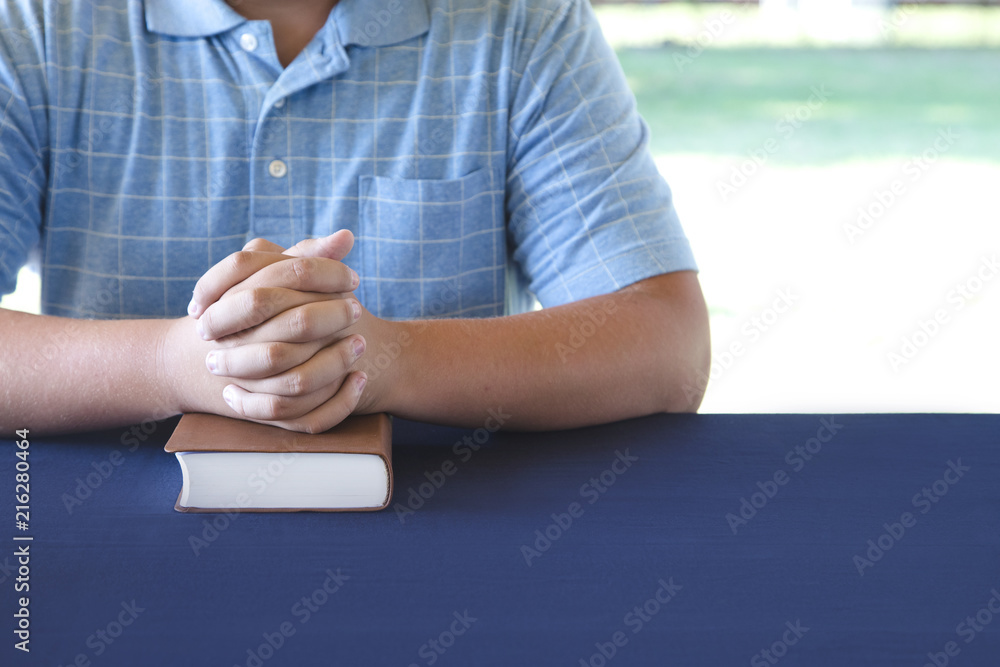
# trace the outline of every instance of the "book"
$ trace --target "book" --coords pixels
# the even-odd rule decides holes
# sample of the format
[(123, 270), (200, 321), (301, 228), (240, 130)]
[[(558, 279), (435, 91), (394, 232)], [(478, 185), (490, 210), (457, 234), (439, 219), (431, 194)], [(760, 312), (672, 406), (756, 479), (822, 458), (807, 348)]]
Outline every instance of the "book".
[(304, 434), (272, 426), (207, 414), (184, 414), (165, 446), (165, 451), (175, 454), (182, 470), (182, 487), (175, 505), (175, 510), (183, 512), (380, 510), (388, 506), (392, 492), (391, 440), (391, 418), (383, 413), (350, 417), (330, 430), (317, 434)]

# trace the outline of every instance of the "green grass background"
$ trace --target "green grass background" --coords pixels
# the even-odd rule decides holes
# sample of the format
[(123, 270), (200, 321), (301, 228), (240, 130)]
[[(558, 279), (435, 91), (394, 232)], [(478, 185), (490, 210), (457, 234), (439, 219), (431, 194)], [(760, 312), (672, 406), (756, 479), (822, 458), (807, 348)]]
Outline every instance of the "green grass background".
[[(932, 142), (939, 129), (950, 126), (962, 137), (951, 154), (955, 157), (992, 161), (1000, 159), (1000, 49), (838, 48), (738, 48), (706, 50), (680, 68), (673, 56), (686, 54), (685, 49), (673, 46), (661, 48), (623, 48), (618, 53), (641, 112), (651, 127), (653, 153), (742, 154), (762, 146), (767, 137), (776, 137), (782, 142), (773, 162), (791, 164), (813, 164), (910, 155), (921, 152)], [(822, 86), (830, 93), (829, 101), (810, 115), (807, 131), (797, 131), (786, 141), (776, 130), (776, 123), (786, 114), (793, 112), (810, 97), (812, 88)]]
[(642, 113), (652, 129), (652, 148), (655, 154), (696, 153), (710, 155), (744, 155), (775, 134), (775, 123), (810, 97), (810, 87), (824, 85), (831, 93), (830, 101), (812, 115), (807, 132), (796, 132), (773, 157), (772, 163), (800, 165), (909, 156), (925, 149), (941, 127), (952, 126), (962, 137), (952, 153), (957, 158), (1000, 161), (1000, 7), (958, 7), (908, 6), (848, 13), (840, 22), (839, 39), (822, 30), (838, 16), (811, 17), (792, 12), (781, 15), (767, 14), (754, 6), (679, 3), (651, 5), (598, 5), (596, 9), (606, 37), (616, 49)]

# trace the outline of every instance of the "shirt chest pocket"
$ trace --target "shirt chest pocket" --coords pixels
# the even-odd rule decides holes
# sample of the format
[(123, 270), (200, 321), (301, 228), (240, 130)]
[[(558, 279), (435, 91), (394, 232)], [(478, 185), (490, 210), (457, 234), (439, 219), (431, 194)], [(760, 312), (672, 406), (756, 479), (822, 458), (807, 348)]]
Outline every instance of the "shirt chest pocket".
[(379, 317), (390, 319), (411, 319), (433, 317), (482, 317), (502, 315), (504, 302), (504, 275), (506, 262), (503, 183), (499, 173), (481, 169), (458, 179), (435, 180), (361, 176), (359, 182), (359, 229), (357, 249), (361, 282), (359, 295), (367, 308)]

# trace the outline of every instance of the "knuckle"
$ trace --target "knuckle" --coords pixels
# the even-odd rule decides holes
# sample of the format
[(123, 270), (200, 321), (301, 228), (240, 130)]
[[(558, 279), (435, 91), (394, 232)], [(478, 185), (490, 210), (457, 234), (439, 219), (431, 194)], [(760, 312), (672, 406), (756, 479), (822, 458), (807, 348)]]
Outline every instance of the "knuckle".
[(231, 254), (227, 259), (229, 267), (233, 272), (242, 273), (253, 264), (253, 253), (246, 250), (242, 250)]
[(251, 313), (255, 312), (263, 305), (264, 299), (261, 288), (253, 288), (242, 292), (242, 300), (247, 313)]
[(296, 338), (308, 336), (312, 331), (315, 325), (315, 319), (311, 313), (311, 309), (304, 307), (300, 307), (295, 309), (290, 315), (288, 324), (291, 335)]
[(310, 382), (301, 372), (289, 372), (284, 378), (285, 393), (289, 395), (297, 396), (309, 393), (310, 389)]
[(269, 369), (279, 367), (286, 361), (288, 353), (287, 349), (282, 343), (267, 343), (261, 347), (262, 364), (265, 369)]
[(280, 396), (268, 395), (262, 399), (261, 407), (263, 414), (263, 418), (269, 420), (274, 420), (297, 416), (291, 413), (290, 407), (287, 400)]
[(273, 303), (273, 295), (271, 290), (259, 287), (245, 291), (244, 301), (247, 315), (252, 316), (259, 313), (269, 314)]
[(289, 261), (291, 274), (296, 286), (300, 286), (307, 285), (313, 275), (314, 271), (313, 263), (307, 258), (296, 258)]

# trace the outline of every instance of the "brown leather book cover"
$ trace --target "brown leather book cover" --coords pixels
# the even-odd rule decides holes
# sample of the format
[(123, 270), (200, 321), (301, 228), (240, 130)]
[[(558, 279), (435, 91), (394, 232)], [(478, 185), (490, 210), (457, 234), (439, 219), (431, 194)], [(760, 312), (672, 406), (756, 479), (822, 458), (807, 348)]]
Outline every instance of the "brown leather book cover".
[[(388, 478), (388, 491), (384, 503), (379, 507), (348, 509), (304, 508), (254, 508), (243, 511), (376, 511), (386, 508), (391, 500), (393, 485), (391, 453), (391, 417), (385, 413), (351, 416), (330, 430), (316, 434), (305, 434), (267, 425), (210, 414), (192, 413), (183, 415), (164, 448), (166, 452), (244, 452), (267, 453), (295, 452), (369, 454), (380, 456), (385, 465)], [(179, 494), (175, 509), (182, 512), (216, 512), (225, 510), (181, 506)]]

